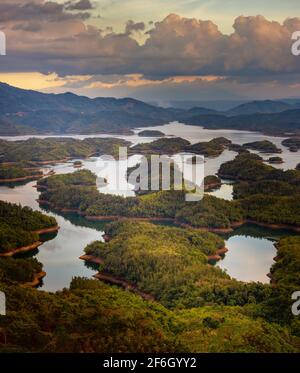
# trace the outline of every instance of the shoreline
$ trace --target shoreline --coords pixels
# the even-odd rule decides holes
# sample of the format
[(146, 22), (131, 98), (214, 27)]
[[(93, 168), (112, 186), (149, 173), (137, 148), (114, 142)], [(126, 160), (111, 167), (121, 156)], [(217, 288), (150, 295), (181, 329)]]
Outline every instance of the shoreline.
[(42, 279), (46, 276), (46, 272), (42, 271), (35, 274), (32, 281), (28, 282), (25, 283), (21, 285), (22, 287), (29, 288), (33, 288), (39, 285)]
[[(30, 245), (24, 246), (18, 248), (10, 249), (9, 251), (2, 253), (0, 253), (0, 257), (11, 257), (17, 254), (22, 253), (23, 253), (37, 249), (40, 246), (45, 242), (42, 241), (36, 241)], [(57, 224), (56, 226), (49, 228), (41, 229), (36, 231), (32, 231), (31, 233), (35, 233), (40, 235), (48, 233), (57, 232), (60, 228)]]
[(10, 257), (20, 253), (27, 252), (33, 250), (34, 250), (43, 244), (43, 242), (39, 241), (36, 242), (30, 245), (18, 248), (12, 249), (11, 250), (4, 253), (0, 253), (0, 257)]
[(121, 278), (112, 275), (105, 272), (100, 272), (92, 276), (99, 280), (107, 283), (111, 285), (115, 285), (121, 287), (125, 290), (132, 292), (141, 297), (145, 300), (150, 301), (155, 301), (155, 299), (152, 295), (145, 293), (137, 288), (137, 286), (132, 284)]
[(37, 180), (43, 178), (44, 175), (28, 175), (30, 176), (18, 177), (20, 178), (4, 179), (0, 179), (0, 184), (10, 183), (26, 181), (27, 180)]
[(223, 247), (223, 248), (216, 250), (215, 254), (210, 255), (206, 258), (208, 258), (208, 261), (218, 261), (222, 259), (222, 255), (226, 254), (229, 250), (227, 247)]
[(132, 216), (108, 215), (107, 216), (103, 215), (96, 216), (86, 215), (78, 209), (64, 209), (55, 207), (50, 201), (37, 199), (38, 203), (50, 206), (55, 210), (61, 212), (72, 212), (82, 216), (89, 221), (100, 221), (121, 220), (152, 221), (164, 221), (172, 223), (183, 228), (197, 229), (211, 232), (216, 233), (224, 234), (233, 232), (237, 228), (243, 225), (247, 224), (251, 224), (263, 227), (274, 229), (282, 229), (291, 230), (300, 233), (300, 226), (286, 224), (284, 223), (266, 223), (253, 220), (249, 219), (245, 219), (240, 221), (231, 223), (230, 227), (223, 228), (201, 227), (196, 227), (186, 223), (182, 223), (175, 218), (157, 217), (136, 217)]
[(92, 255), (85, 254), (81, 256), (80, 255), (79, 259), (89, 262), (100, 265), (105, 263), (104, 262), (102, 259)]
[(35, 233), (40, 235), (43, 234), (57, 232), (60, 228), (57, 224), (56, 226), (48, 228), (44, 228), (39, 230), (32, 231), (31, 233)]

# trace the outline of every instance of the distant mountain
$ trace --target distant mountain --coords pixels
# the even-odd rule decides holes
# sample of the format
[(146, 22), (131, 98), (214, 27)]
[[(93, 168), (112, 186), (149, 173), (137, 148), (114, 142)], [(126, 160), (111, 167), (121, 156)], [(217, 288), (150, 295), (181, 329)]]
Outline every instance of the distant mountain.
[(265, 100), (263, 101), (254, 101), (242, 104), (232, 109), (225, 112), (224, 114), (227, 115), (231, 116), (244, 115), (248, 115), (260, 113), (262, 114), (266, 113), (269, 114), (273, 113), (277, 113), (292, 109), (295, 108), (291, 105), (285, 102), (279, 101)]
[(0, 135), (55, 133), (53, 134), (76, 133), (123, 132), (127, 129), (140, 126), (146, 126), (163, 124), (172, 120), (178, 115), (179, 111), (175, 109), (165, 109), (150, 105), (143, 102), (130, 98), (119, 99), (113, 98), (98, 98), (92, 99), (70, 93), (58, 94), (46, 94), (34, 91), (15, 88), (6, 84), (0, 83)]
[(231, 129), (253, 131), (258, 131), (274, 135), (277, 134), (295, 133), (300, 134), (300, 109), (295, 109), (293, 110), (289, 110), (278, 113), (266, 114), (260, 114), (260, 113), (248, 115), (240, 115), (231, 117), (223, 115), (202, 115), (191, 117), (186, 119), (185, 123), (195, 125), (201, 126), (212, 129)]
[(248, 102), (250, 100), (223, 100), (219, 99), (213, 100), (186, 100), (172, 100), (168, 101), (164, 100), (159, 100), (155, 101), (155, 100), (148, 102), (150, 104), (167, 108), (171, 108), (169, 107), (180, 109), (189, 110), (195, 107), (200, 107), (213, 110), (225, 112), (235, 107), (244, 103)]
[(121, 99), (102, 97), (92, 99), (70, 93), (58, 94), (46, 94), (34, 91), (15, 88), (6, 84), (0, 83), (0, 136), (32, 134), (62, 134), (128, 133), (131, 128), (160, 125), (176, 120), (189, 124), (198, 125), (210, 128), (223, 128), (256, 131), (281, 134), (288, 132), (295, 132), (300, 133), (300, 106), (297, 102), (271, 101), (254, 101), (240, 105), (225, 112), (218, 111), (203, 107), (194, 107), (188, 110), (172, 108), (163, 108), (155, 106), (130, 98)]

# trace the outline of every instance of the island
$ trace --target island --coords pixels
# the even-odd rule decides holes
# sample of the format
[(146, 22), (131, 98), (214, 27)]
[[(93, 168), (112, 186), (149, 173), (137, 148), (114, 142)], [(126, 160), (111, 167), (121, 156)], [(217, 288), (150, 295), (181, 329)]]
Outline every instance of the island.
[(14, 165), (5, 164), (1, 164), (0, 162), (0, 184), (6, 184), (22, 182), (27, 181), (36, 180), (43, 177), (43, 172), (38, 168), (30, 167), (21, 163), (13, 164)]
[(144, 130), (140, 132), (139, 131), (138, 136), (143, 137), (163, 137), (166, 135), (162, 132), (157, 130)]
[(269, 162), (267, 163), (274, 164), (280, 164), (284, 163), (282, 158), (280, 157), (270, 157), (267, 161)]
[(223, 153), (226, 147), (230, 147), (231, 141), (223, 137), (218, 138), (205, 142), (201, 142), (194, 144), (192, 144), (188, 141), (184, 139), (176, 137), (172, 138), (167, 138), (159, 139), (149, 143), (138, 144), (130, 148), (130, 154), (142, 154), (146, 155), (157, 154), (172, 155), (183, 152), (188, 153), (192, 153), (202, 155), (208, 157), (216, 157)]
[(29, 251), (34, 250), (42, 244), (40, 237), (41, 234), (52, 232), (57, 232), (59, 228), (55, 219), (55, 218), (45, 215), (37, 211), (34, 211), (28, 207), (21, 207), (21, 206), (0, 201), (0, 257), (9, 257), (19, 253), (23, 253)]
[(76, 168), (81, 168), (83, 165), (81, 161), (76, 161), (74, 162), (73, 163), (73, 167)]
[(263, 140), (261, 141), (257, 141), (243, 144), (243, 147), (247, 149), (256, 150), (260, 152), (261, 153), (282, 153), (282, 150), (276, 146), (276, 145), (271, 142), (267, 140)]
[(121, 139), (113, 138), (86, 138), (81, 140), (70, 138), (58, 138), (47, 138), (43, 139), (37, 138), (31, 138), (27, 140), (18, 141), (17, 143), (10, 141), (0, 140), (0, 144), (2, 155), (0, 159), (0, 165), (5, 163), (11, 165), (21, 162), (26, 162), (33, 167), (35, 167), (46, 164), (52, 164), (69, 161), (70, 159), (79, 158), (85, 159), (92, 156), (108, 154), (106, 155), (118, 156), (118, 148), (121, 146), (125, 147), (130, 145), (130, 142)]
[(300, 137), (291, 137), (293, 138), (289, 138), (282, 141), (282, 145), (286, 147), (288, 147), (291, 152), (297, 152), (300, 148)]

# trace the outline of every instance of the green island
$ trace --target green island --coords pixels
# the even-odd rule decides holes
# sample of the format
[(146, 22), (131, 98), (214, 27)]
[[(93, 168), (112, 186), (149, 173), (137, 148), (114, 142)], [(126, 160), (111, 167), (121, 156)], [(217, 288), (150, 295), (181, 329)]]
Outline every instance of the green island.
[(62, 162), (74, 158), (85, 158), (93, 156), (106, 154), (116, 156), (118, 155), (118, 148), (121, 146), (128, 147), (130, 143), (124, 140), (111, 138), (87, 138), (83, 140), (79, 140), (71, 138), (49, 138), (43, 139), (35, 138), (31, 138), (23, 141), (10, 141), (0, 140), (0, 145), (1, 151), (0, 158), (0, 162), (29, 162), (33, 165)]
[(0, 201), (0, 256), (11, 256), (21, 252), (32, 250), (40, 246), (40, 234), (50, 232), (54, 232), (58, 230), (57, 221), (52, 217), (50, 217), (39, 212), (35, 211), (28, 207), (21, 207), (20, 205), (16, 205)]
[(274, 156), (276, 157), (271, 157), (268, 159), (268, 163), (273, 164), (280, 164), (284, 163), (283, 159), (280, 157), (278, 157)]
[(162, 132), (157, 130), (144, 130), (140, 132), (139, 131), (138, 136), (143, 137), (163, 137), (166, 135)]
[(249, 143), (244, 144), (243, 147), (247, 149), (256, 150), (260, 152), (261, 153), (282, 153), (282, 150), (276, 146), (276, 145), (271, 142), (267, 140), (263, 140), (261, 141), (257, 141)]
[(14, 258), (8, 257), (6, 258), (0, 258), (0, 283), (5, 283), (9, 285), (21, 285), (27, 287), (34, 287), (39, 285), (41, 278), (47, 274), (42, 271), (43, 267), (42, 263), (38, 262), (36, 258)]
[[(126, 292), (118, 286), (112, 286), (100, 281), (77, 277), (73, 278), (69, 287), (55, 293), (39, 291), (27, 285), (41, 269), (41, 264), (33, 259), (20, 259), (10, 258), (0, 259), (0, 290), (8, 294), (7, 303), (8, 314), (0, 318), (0, 352), (210, 352), (298, 352), (300, 347), (300, 325), (298, 320), (292, 318), (288, 308), (281, 306), (291, 307), (289, 290), (298, 286), (300, 237), (294, 237), (280, 240), (278, 244), (278, 260), (271, 270), (274, 282), (271, 286), (258, 283), (243, 283), (232, 279), (220, 269), (210, 266), (207, 262), (208, 255), (224, 245), (223, 239), (211, 233), (172, 227), (165, 227), (144, 223), (116, 222), (106, 226), (107, 242), (96, 242), (87, 246), (85, 252), (100, 257), (103, 261), (99, 268), (99, 273), (121, 276), (124, 280), (133, 284)], [(148, 298), (135, 294), (136, 285), (154, 297)], [(293, 251), (287, 250), (292, 243)]]
[(28, 180), (34, 180), (43, 177), (43, 172), (37, 168), (28, 167), (28, 165), (25, 165), (21, 163), (17, 164), (10, 165), (8, 164), (1, 165), (1, 162), (0, 164), (0, 183), (9, 183), (20, 182)]
[(293, 138), (289, 138), (282, 141), (282, 145), (283, 145), (287, 147), (293, 152), (297, 152), (300, 148), (300, 137), (291, 137)]
[[(103, 220), (125, 218), (135, 218), (143, 220), (169, 220), (181, 225), (221, 232), (229, 231), (238, 226), (250, 222), (277, 228), (287, 227), (298, 231), (300, 226), (300, 207), (299, 190), (300, 172), (296, 170), (284, 171), (275, 169), (262, 163), (259, 156), (254, 155), (237, 155), (235, 160), (222, 164), (220, 171), (224, 170), (237, 178), (253, 178), (257, 180), (251, 193), (246, 192), (253, 186), (243, 183), (234, 185), (234, 196), (239, 198), (232, 201), (228, 201), (207, 195), (201, 200), (192, 204), (185, 201), (185, 190), (159, 191), (126, 198), (119, 196), (99, 193), (96, 187), (96, 177), (90, 171), (82, 170), (69, 175), (55, 175), (38, 181), (37, 185), (42, 191), (39, 198), (39, 202), (59, 211), (70, 211), (75, 212), (90, 220)], [(282, 187), (275, 191), (276, 196), (268, 193), (275, 178)], [(256, 174), (249, 173), (245, 167), (244, 163), (254, 170)], [(294, 190), (292, 195), (286, 191)]]
[[(234, 180), (234, 200), (229, 201), (207, 195), (199, 202), (186, 202), (184, 190), (156, 191), (126, 198), (98, 192), (95, 175), (89, 170), (79, 170), (69, 174), (54, 175), (38, 180), (39, 202), (58, 212), (73, 212), (90, 221), (113, 220), (105, 226), (105, 241), (99, 240), (87, 245), (81, 258), (98, 266), (98, 272), (93, 280), (74, 276), (69, 287), (55, 293), (35, 290), (44, 275), (42, 264), (34, 258), (0, 257), (0, 290), (8, 294), (7, 315), (0, 318), (0, 352), (242, 352), (300, 352), (300, 321), (290, 312), (293, 302), (290, 294), (299, 288), (300, 236), (283, 237), (276, 243), (277, 253), (274, 264), (270, 269), (271, 284), (255, 282), (247, 283), (233, 279), (224, 271), (213, 264), (227, 252), (223, 234), (248, 221), (273, 227), (285, 225), (297, 229), (300, 225), (300, 171), (296, 169), (287, 171), (278, 170), (263, 163), (262, 157), (242, 151), (235, 159), (222, 165), (218, 176), (208, 175), (204, 181), (206, 188), (219, 185), (223, 176)], [(58, 228), (55, 219), (27, 208), (0, 202), (1, 247), (5, 254), (18, 245), (30, 244), (39, 238), (40, 231)], [(172, 225), (153, 224), (147, 221), (165, 220)]]
[(171, 138), (165, 138), (156, 140), (150, 143), (145, 143), (136, 145), (130, 148), (130, 154), (143, 154), (147, 155), (152, 154), (163, 154), (172, 155), (178, 153), (184, 152), (188, 152), (202, 155), (208, 157), (216, 157), (223, 153), (224, 149), (230, 145), (232, 142), (223, 137), (217, 138), (207, 142), (200, 142), (192, 145), (190, 142), (184, 139), (176, 137)]

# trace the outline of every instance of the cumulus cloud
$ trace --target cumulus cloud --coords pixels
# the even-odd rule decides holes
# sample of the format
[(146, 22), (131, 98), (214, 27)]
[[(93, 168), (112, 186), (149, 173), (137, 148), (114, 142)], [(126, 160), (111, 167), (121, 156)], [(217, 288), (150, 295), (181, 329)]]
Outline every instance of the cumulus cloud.
[[(113, 75), (141, 74), (147, 80), (161, 80), (176, 76), (201, 76), (206, 75), (240, 77), (281, 75), (287, 73), (300, 73), (299, 59), (290, 53), (292, 31), (300, 30), (300, 18), (290, 18), (281, 24), (267, 19), (262, 16), (250, 17), (239, 16), (235, 21), (233, 33), (229, 35), (222, 33), (214, 22), (182, 17), (172, 13), (164, 19), (151, 25), (151, 29), (146, 32), (147, 26), (142, 22), (127, 21), (123, 33), (117, 33), (112, 29), (101, 30), (94, 26), (88, 25), (90, 13), (86, 11), (93, 5), (89, 0), (68, 1), (64, 4), (53, 1), (33, 0), (1, 0), (0, 9), (0, 29), (6, 32), (8, 43), (8, 54), (1, 62), (1, 71), (38, 71), (43, 73), (54, 72), (61, 76), (70, 75)], [(144, 44), (139, 44), (134, 38), (134, 33), (146, 33), (147, 38)], [(19, 63), (22, 58), (22, 67)]]
[(133, 32), (139, 32), (144, 31), (146, 27), (144, 22), (136, 22), (136, 23), (132, 20), (128, 20), (126, 24), (125, 33), (130, 35)]
[(80, 0), (78, 1), (69, 1), (65, 3), (65, 9), (70, 10), (89, 10), (93, 9), (93, 6), (90, 0)]

